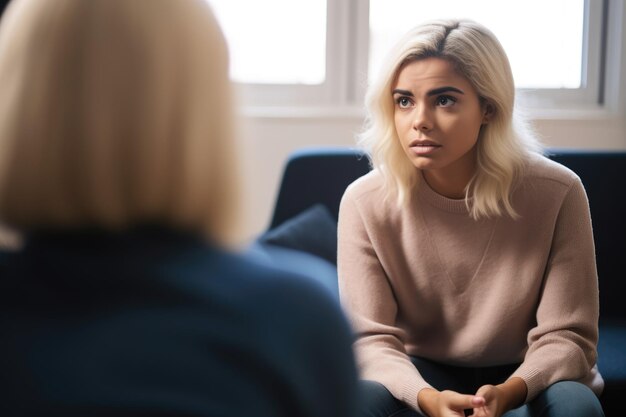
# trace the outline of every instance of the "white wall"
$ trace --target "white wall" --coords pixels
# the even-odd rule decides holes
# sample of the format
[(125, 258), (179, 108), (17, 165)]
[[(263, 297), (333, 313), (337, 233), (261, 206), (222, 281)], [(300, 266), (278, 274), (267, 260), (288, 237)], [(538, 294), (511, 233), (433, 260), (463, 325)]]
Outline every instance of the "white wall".
[(243, 150), (242, 154), (243, 204), (240, 235), (243, 240), (247, 240), (255, 236), (268, 226), (277, 194), (282, 171), (289, 154), (298, 149), (317, 146), (346, 147), (353, 147), (355, 135), (362, 125), (362, 118), (350, 116), (334, 116), (296, 117), (277, 118), (251, 117), (245, 118), (241, 131)]

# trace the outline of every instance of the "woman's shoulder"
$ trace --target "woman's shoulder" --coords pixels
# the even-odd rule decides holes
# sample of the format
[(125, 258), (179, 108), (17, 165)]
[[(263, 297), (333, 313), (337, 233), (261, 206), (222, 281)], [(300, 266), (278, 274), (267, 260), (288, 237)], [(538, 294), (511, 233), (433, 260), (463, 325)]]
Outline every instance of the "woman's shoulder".
[(344, 194), (344, 198), (349, 198), (355, 200), (360, 200), (364, 198), (382, 199), (385, 194), (385, 180), (382, 173), (377, 169), (373, 170), (352, 182), (347, 188)]
[(230, 280), (231, 288), (235, 293), (233, 300), (256, 311), (258, 317), (262, 317), (262, 312), (279, 311), (288, 312), (292, 319), (296, 315), (303, 317), (315, 317), (320, 315), (341, 316), (337, 303), (330, 291), (312, 278), (305, 275), (271, 266), (248, 255), (229, 253), (224, 255), (221, 268), (222, 273), (218, 274), (225, 282)]
[[(311, 278), (289, 270), (278, 268), (260, 260), (249, 254), (233, 252), (221, 249), (211, 248), (206, 250), (212, 254), (212, 258), (198, 259), (197, 268), (205, 271), (220, 282), (220, 286), (233, 292), (231, 296), (233, 301), (237, 301), (243, 304), (255, 303), (260, 305), (264, 302), (253, 302), (254, 299), (266, 299), (273, 300), (272, 308), (280, 308), (284, 303), (280, 300), (289, 299), (310, 299), (326, 304), (332, 297), (329, 291)], [(197, 257), (201, 257), (200, 251)], [(206, 262), (205, 266), (201, 265)]]
[[(347, 321), (335, 296), (318, 282), (307, 276), (257, 263), (239, 255), (239, 267), (248, 270), (254, 269), (254, 274), (240, 279), (234, 303), (244, 312), (250, 332), (261, 334), (267, 339), (273, 350), (284, 350), (284, 354), (294, 355), (298, 354), (303, 355), (324, 352), (335, 359), (350, 360), (351, 332)], [(327, 352), (331, 346), (334, 352)], [(294, 338), (299, 343), (293, 344)]]
[(574, 182), (580, 181), (578, 175), (568, 168), (561, 164), (550, 159), (545, 155), (533, 153), (529, 155), (524, 174), (525, 181), (536, 182), (540, 182), (552, 185), (559, 188), (570, 188)]

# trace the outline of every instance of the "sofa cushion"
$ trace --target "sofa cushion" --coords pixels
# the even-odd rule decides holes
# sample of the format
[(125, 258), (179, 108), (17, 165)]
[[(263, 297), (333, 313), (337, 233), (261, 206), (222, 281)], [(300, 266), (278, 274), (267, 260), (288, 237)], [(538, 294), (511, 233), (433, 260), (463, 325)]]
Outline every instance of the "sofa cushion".
[(604, 322), (600, 324), (600, 330), (598, 348), (598, 367), (601, 374), (605, 381), (605, 389), (601, 396), (601, 400), (606, 416), (614, 416), (622, 415), (624, 394), (626, 390), (626, 321), (622, 320), (616, 320), (614, 321)]
[(257, 241), (248, 247), (246, 252), (249, 256), (257, 261), (267, 265), (294, 273), (309, 278), (328, 290), (335, 299), (338, 300), (338, 292), (337, 269), (334, 264), (318, 256), (298, 250), (283, 247), (264, 243)]
[(310, 253), (325, 259), (331, 263), (336, 264), (337, 243), (337, 222), (326, 207), (321, 204), (317, 204), (289, 219), (262, 235), (259, 239), (260, 243), (275, 245), (298, 250)]
[(598, 348), (599, 353), (598, 362), (599, 369), (606, 382), (621, 381), (626, 389), (626, 321), (623, 322), (617, 322), (601, 323), (600, 330)]

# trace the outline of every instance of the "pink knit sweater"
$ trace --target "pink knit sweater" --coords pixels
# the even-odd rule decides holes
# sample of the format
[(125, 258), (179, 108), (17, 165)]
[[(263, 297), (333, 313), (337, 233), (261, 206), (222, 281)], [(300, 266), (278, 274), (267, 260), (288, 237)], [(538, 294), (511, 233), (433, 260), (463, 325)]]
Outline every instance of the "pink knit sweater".
[(464, 200), (449, 199), (437, 194), (422, 180), (411, 201), (400, 208), (393, 199), (385, 200), (382, 176), (376, 170), (354, 182), (346, 191), (340, 207), (338, 263), (341, 300), (357, 333), (355, 348), (362, 378), (380, 382), (396, 397), (418, 410), (417, 397), (420, 390), (430, 386), (410, 362), (409, 356), (417, 356), (453, 365), (466, 366), (487, 366), (522, 363), (511, 376), (522, 377), (528, 388), (527, 402), (557, 380), (579, 380), (599, 393), (604, 385), (595, 365), (598, 333), (598, 289), (593, 239), (587, 197), (579, 178), (568, 169), (543, 157), (532, 155), (521, 181), (512, 194), (512, 205), (521, 216), (517, 221), (505, 216), (477, 221), (470, 218)]

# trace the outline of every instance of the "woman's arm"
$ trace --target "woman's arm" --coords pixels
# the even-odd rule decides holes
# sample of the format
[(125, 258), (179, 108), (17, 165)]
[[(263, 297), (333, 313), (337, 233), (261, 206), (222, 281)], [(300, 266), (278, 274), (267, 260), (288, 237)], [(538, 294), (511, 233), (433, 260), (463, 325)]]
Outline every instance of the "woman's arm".
[(350, 187), (342, 199), (339, 215), (338, 246), (338, 265), (339, 287), (342, 304), (349, 314), (357, 337), (355, 348), (362, 379), (372, 380), (382, 383), (394, 397), (419, 410), (417, 402), (417, 394), (422, 388), (429, 387), (410, 360), (404, 348), (404, 331), (396, 326), (397, 305), (393, 291), (371, 240), (382, 236), (372, 236), (372, 224), (365, 221), (355, 197), (351, 195)]
[(528, 333), (528, 349), (523, 362), (513, 375), (525, 380), (528, 389), (526, 401), (531, 399), (554, 382), (561, 380), (576, 380), (587, 376), (596, 362), (598, 333), (599, 298), (593, 238), (588, 202), (582, 183), (576, 177), (564, 198), (555, 225), (550, 253), (544, 278), (541, 296), (536, 312), (536, 326)]

